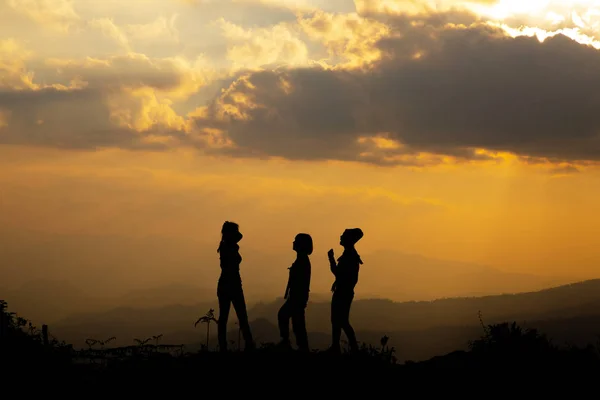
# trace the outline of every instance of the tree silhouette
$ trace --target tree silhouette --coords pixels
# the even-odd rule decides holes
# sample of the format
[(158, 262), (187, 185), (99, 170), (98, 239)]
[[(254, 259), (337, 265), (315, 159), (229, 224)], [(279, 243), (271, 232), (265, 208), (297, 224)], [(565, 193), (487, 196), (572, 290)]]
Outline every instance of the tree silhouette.
[(205, 315), (201, 317), (195, 322), (194, 326), (196, 327), (198, 323), (207, 323), (206, 348), (208, 349), (209, 344), (210, 332), (210, 326), (211, 322), (219, 323), (217, 322), (219, 321), (215, 318), (214, 313), (214, 309), (211, 308)]

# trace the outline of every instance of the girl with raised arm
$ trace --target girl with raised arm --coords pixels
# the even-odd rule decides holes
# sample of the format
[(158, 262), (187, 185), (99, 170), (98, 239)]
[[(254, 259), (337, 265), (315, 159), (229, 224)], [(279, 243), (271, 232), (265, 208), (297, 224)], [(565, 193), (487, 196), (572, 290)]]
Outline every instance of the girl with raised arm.
[(332, 286), (331, 320), (332, 326), (332, 345), (330, 350), (334, 352), (340, 352), (340, 345), (341, 331), (344, 330), (349, 342), (352, 351), (358, 351), (358, 346), (354, 330), (349, 321), (350, 308), (354, 297), (354, 289), (358, 281), (359, 267), (363, 263), (360, 256), (354, 246), (363, 236), (362, 230), (358, 228), (346, 229), (340, 237), (340, 245), (344, 247), (344, 251), (336, 262), (333, 249), (329, 250), (328, 255), (331, 271), (336, 278)]

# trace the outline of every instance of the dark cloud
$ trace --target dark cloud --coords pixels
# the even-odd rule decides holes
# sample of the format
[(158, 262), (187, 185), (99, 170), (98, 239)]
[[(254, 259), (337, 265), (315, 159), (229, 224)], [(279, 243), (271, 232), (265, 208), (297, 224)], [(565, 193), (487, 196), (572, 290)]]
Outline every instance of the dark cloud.
[[(484, 159), (490, 156), (475, 152), (476, 148), (513, 152), (524, 157), (570, 163), (600, 160), (600, 74), (600, 52), (559, 35), (540, 43), (536, 38), (512, 38), (464, 13), (453, 12), (419, 17), (386, 17), (393, 34), (377, 44), (383, 55), (382, 60), (366, 71), (316, 68), (288, 68), (239, 74), (230, 82), (220, 81), (205, 115), (195, 119), (197, 131), (189, 134), (168, 124), (140, 133), (116, 124), (107, 101), (107, 95), (121, 87), (150, 87), (161, 90), (173, 90), (182, 82), (197, 79), (169, 60), (157, 61), (132, 56), (112, 59), (109, 68), (100, 63), (92, 65), (59, 65), (65, 76), (80, 75), (90, 86), (76, 90), (0, 91), (0, 108), (8, 118), (8, 125), (0, 128), (0, 142), (78, 148), (112, 147), (162, 149), (177, 144), (192, 144), (205, 150), (237, 157), (281, 157), (306, 160), (355, 160), (379, 164), (428, 165), (441, 159), (416, 157), (422, 152), (452, 156), (463, 160)], [(223, 132), (237, 147), (207, 148), (203, 135), (214, 135), (215, 129)], [(123, 100), (124, 116), (129, 112), (143, 114), (144, 100), (139, 98), (130, 104)], [(173, 143), (146, 142), (143, 136), (153, 134), (174, 137)], [(403, 144), (398, 147), (386, 139), (398, 141)], [(221, 84), (229, 85), (217, 92)]]
[[(560, 35), (541, 43), (534, 37), (509, 38), (497, 29), (481, 24), (459, 27), (449, 26), (443, 15), (413, 23), (405, 17), (393, 20), (394, 35), (377, 44), (384, 54), (383, 60), (367, 72), (331, 70), (316, 68), (258, 72), (236, 82), (214, 102), (211, 109), (214, 116), (225, 105), (236, 108), (248, 117), (243, 119), (230, 113), (226, 128), (231, 139), (249, 154), (266, 154), (294, 159), (361, 159), (358, 138), (386, 132), (389, 138), (398, 140), (406, 146), (391, 152), (398, 154), (429, 152), (452, 155), (468, 159), (474, 157), (473, 148), (513, 152), (520, 155), (567, 160), (598, 160), (600, 156), (600, 93), (600, 52)], [(197, 121), (200, 126), (212, 125), (215, 121), (205, 120)], [(370, 163), (378, 158), (367, 155)], [(240, 95), (248, 100), (240, 104)]]
[(58, 90), (49, 88), (35, 91), (22, 91), (18, 92), (0, 91), (0, 110), (8, 110), (8, 126), (0, 129), (0, 143), (6, 144), (45, 146), (59, 148), (85, 150), (120, 147), (135, 150), (163, 150), (167, 148), (167, 144), (143, 141), (150, 134), (186, 137), (180, 132), (156, 128), (142, 134), (131, 129), (120, 127), (112, 121), (109, 109), (105, 101), (104, 93), (97, 89)]
[(580, 172), (580, 169), (574, 166), (570, 165), (567, 166), (559, 167), (558, 167), (551, 169), (551, 173), (555, 175), (564, 175), (575, 174)]
[[(192, 93), (202, 86), (205, 78), (202, 73), (171, 58), (151, 59), (143, 55), (134, 53), (124, 56), (116, 56), (103, 60), (88, 59), (81, 61), (49, 61), (35, 70), (43, 73), (25, 90), (18, 90), (15, 84), (26, 80), (26, 70), (9, 70), (11, 79), (5, 87), (0, 87), (0, 116), (4, 119), (0, 131), (0, 143), (5, 144), (33, 145), (75, 149), (94, 149), (102, 147), (117, 147), (131, 149), (144, 149), (165, 150), (174, 144), (189, 140), (184, 128), (167, 103), (160, 103), (160, 92), (185, 91)], [(148, 140), (153, 136), (169, 137), (171, 141), (156, 141)], [(72, 79), (78, 79), (73, 86), (69, 86)]]

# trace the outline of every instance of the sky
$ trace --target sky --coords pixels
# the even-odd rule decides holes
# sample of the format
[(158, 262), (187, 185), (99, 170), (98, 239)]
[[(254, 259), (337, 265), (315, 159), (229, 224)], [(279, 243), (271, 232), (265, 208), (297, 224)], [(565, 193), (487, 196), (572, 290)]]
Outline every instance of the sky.
[[(309, 232), (315, 240), (315, 258), (324, 258), (330, 247), (340, 253), (339, 236), (345, 228), (361, 227), (366, 234), (357, 247), (362, 254), (386, 249), (444, 259), (478, 263), (513, 272), (593, 278), (600, 276), (600, 203), (600, 113), (600, 1), (482, 0), (127, 0), (0, 0), (0, 238), (0, 265), (7, 282), (22, 282), (40, 275), (83, 280), (102, 267), (84, 262), (69, 269), (43, 264), (52, 238), (115, 238), (126, 241), (162, 238), (170, 243), (194, 243), (215, 247), (224, 220), (238, 221), (244, 237), (241, 248), (293, 257), (291, 246), (295, 233)], [(177, 280), (167, 267), (144, 272), (152, 284)], [(25, 254), (39, 254), (39, 265), (16, 264), (17, 246)], [(383, 278), (388, 268), (403, 268), (392, 261), (377, 267)], [(218, 270), (216, 251), (213, 265), (198, 265), (198, 269)], [(144, 258), (144, 246), (130, 250)], [(192, 266), (196, 256), (190, 251), (187, 261)]]

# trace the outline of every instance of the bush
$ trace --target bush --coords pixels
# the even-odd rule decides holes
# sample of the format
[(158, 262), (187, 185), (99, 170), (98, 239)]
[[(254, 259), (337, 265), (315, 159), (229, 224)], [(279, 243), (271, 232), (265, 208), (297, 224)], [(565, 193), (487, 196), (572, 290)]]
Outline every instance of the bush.
[(600, 366), (600, 359), (597, 347), (591, 345), (582, 349), (574, 346), (565, 347), (561, 348), (553, 343), (545, 334), (541, 334), (537, 329), (524, 329), (515, 322), (510, 323), (506, 322), (492, 325), (484, 325), (480, 315), (480, 319), (484, 332), (482, 337), (469, 343), (470, 352), (477, 364), (484, 364), (502, 367), (507, 366), (513, 368), (517, 366), (528, 367), (535, 365), (543, 367), (553, 367), (557, 366), (564, 367), (571, 365), (594, 367)]

